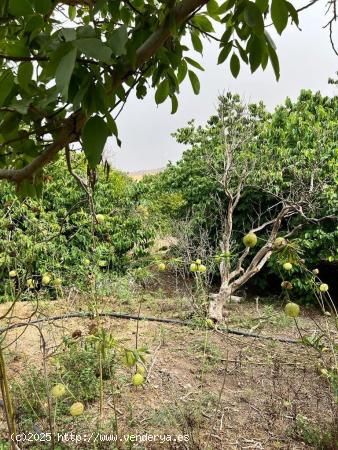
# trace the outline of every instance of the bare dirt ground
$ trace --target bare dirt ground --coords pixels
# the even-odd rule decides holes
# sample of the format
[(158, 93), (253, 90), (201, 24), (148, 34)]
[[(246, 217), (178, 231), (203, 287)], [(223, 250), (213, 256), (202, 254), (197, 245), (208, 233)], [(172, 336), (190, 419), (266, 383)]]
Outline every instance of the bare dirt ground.
[[(291, 449), (338, 448), (317, 446), (316, 437), (327, 430), (332, 431), (336, 409), (327, 379), (318, 373), (326, 354), (301, 345), (232, 335), (216, 329), (139, 321), (138, 346), (147, 346), (149, 353), (146, 364), (147, 380), (144, 386), (135, 389), (128, 380), (125, 369), (121, 369), (117, 376), (128, 381), (123, 382), (116, 398), (111, 395), (111, 380), (106, 382), (103, 416), (99, 421), (98, 402), (86, 403), (86, 414), (76, 419), (61, 421), (58, 430), (85, 434), (99, 429), (103, 433), (109, 433), (115, 413), (121, 437), (124, 433), (137, 435), (154, 434), (186, 437), (186, 442), (150, 442), (118, 448), (149, 449), (232, 450), (243, 449)], [(69, 338), (80, 329), (83, 340), (88, 335), (93, 319), (71, 319), (13, 330), (6, 334), (5, 342), (8, 346), (6, 353), (11, 383), (23, 376), (28, 367), (41, 367), (42, 356), (40, 331), (44, 335), (48, 352), (54, 352), (64, 337)], [(262, 304), (258, 306), (251, 302), (230, 306), (230, 326), (250, 330), (267, 335), (300, 338), (293, 322), (285, 317), (280, 308)], [(174, 318), (179, 315), (177, 299), (163, 296), (159, 298), (151, 297), (143, 302), (141, 314)], [(69, 299), (41, 303), (33, 317), (53, 316), (76, 310), (87, 310), (86, 301), (80, 298)], [(137, 321), (115, 319), (100, 319), (100, 323), (118, 339), (123, 339), (126, 346), (135, 347)], [(304, 335), (311, 335), (316, 328), (314, 320), (324, 326), (324, 317), (310, 310), (303, 313), (298, 325)], [(114, 445), (106, 442), (83, 442), (59, 444), (59, 448), (115, 449)], [(32, 303), (16, 304), (11, 322), (18, 322), (34, 312)], [(100, 310), (121, 310), (121, 303), (112, 298), (105, 298), (100, 304)], [(39, 444), (25, 443), (21, 448), (50, 448), (45, 444)], [(134, 314), (137, 310), (136, 304), (127, 304), (124, 309)], [(1, 437), (5, 437), (5, 421), (0, 423)], [(40, 429), (46, 430), (47, 422), (38, 422)], [(1, 316), (9, 306), (4, 303), (0, 308)], [(2, 320), (1, 327), (7, 324)]]

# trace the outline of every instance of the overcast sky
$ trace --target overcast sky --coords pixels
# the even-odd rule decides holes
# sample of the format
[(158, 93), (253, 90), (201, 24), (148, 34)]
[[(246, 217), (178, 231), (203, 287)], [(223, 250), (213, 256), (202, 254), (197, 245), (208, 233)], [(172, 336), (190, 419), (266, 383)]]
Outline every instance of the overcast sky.
[[(205, 123), (209, 116), (214, 113), (218, 94), (228, 91), (239, 93), (247, 102), (262, 100), (271, 111), (288, 96), (295, 100), (302, 88), (311, 89), (330, 96), (336, 94), (338, 89), (327, 83), (329, 76), (333, 76), (338, 69), (338, 58), (330, 47), (328, 31), (322, 28), (325, 23), (325, 0), (301, 13), (300, 20), (301, 32), (294, 26), (287, 28), (282, 37), (278, 37), (271, 28), (270, 32), (276, 42), (281, 68), (281, 78), (277, 83), (270, 65), (265, 72), (258, 70), (254, 75), (243, 65), (239, 76), (236, 81), (231, 75), (228, 62), (217, 67), (218, 47), (216, 42), (206, 43), (203, 59), (195, 53), (195, 59), (199, 60), (205, 68), (205, 72), (200, 72), (201, 91), (198, 96), (194, 95), (188, 79), (183, 82), (179, 96), (179, 108), (175, 115), (170, 115), (171, 104), (170, 100), (156, 107), (153, 91), (142, 101), (131, 96), (118, 120), (119, 131), (122, 142), (122, 149), (116, 149), (115, 139), (110, 141), (109, 146), (114, 148), (114, 155), (113, 159), (115, 167), (127, 171), (149, 170), (164, 167), (168, 161), (177, 161), (185, 148), (175, 142), (171, 135), (177, 128), (185, 126), (188, 121), (193, 118), (200, 124)], [(338, 30), (336, 30), (336, 39), (338, 43)]]

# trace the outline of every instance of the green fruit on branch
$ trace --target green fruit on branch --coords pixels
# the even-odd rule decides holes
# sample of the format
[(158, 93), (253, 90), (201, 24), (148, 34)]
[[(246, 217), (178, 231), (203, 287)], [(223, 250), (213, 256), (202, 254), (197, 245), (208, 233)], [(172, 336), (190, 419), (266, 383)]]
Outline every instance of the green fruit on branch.
[(253, 248), (257, 243), (257, 237), (255, 233), (252, 232), (247, 234), (243, 237), (243, 242), (246, 247)]
[(312, 272), (314, 275), (318, 275), (319, 273), (319, 269), (316, 268), (312, 270)]
[(284, 270), (288, 271), (292, 270), (293, 267), (291, 263), (287, 262), (283, 264), (283, 266)]
[(190, 271), (192, 272), (196, 272), (197, 270), (197, 264), (193, 263), (190, 265)]
[(102, 214), (97, 214), (95, 217), (97, 222), (100, 224), (104, 222), (105, 222), (105, 216)]
[(49, 284), (51, 280), (51, 277), (49, 275), (45, 274), (42, 278), (42, 284), (45, 286)]
[(205, 320), (205, 322), (206, 326), (210, 328), (213, 328), (214, 327), (214, 323), (212, 319), (208, 318)]
[(32, 279), (27, 279), (26, 284), (26, 286), (30, 289), (34, 289), (35, 287), (35, 281)]
[(135, 386), (139, 386), (143, 384), (145, 380), (143, 376), (139, 373), (135, 373), (137, 374), (133, 375), (132, 380), (132, 384)]
[(84, 411), (84, 407), (83, 403), (79, 402), (76, 402), (72, 404), (69, 411), (72, 417), (73, 416), (78, 416), (82, 415)]
[(319, 286), (319, 290), (322, 292), (326, 292), (330, 289), (329, 288), (328, 284), (324, 283), (323, 283)]
[(165, 271), (166, 269), (166, 265), (163, 263), (159, 263), (158, 266), (158, 270), (161, 271)]
[(66, 392), (66, 389), (64, 385), (62, 384), (56, 384), (51, 390), (51, 396), (55, 398), (59, 398), (63, 396)]
[(13, 278), (17, 277), (17, 273), (16, 270), (11, 270), (9, 273), (9, 277), (12, 278)]
[(284, 312), (285, 310), (285, 314), (289, 317), (294, 318), (298, 317), (300, 312), (300, 308), (299, 305), (293, 302), (289, 302), (285, 307)]
[(287, 242), (286, 242), (285, 238), (281, 237), (279, 237), (275, 239), (274, 243), (274, 247), (275, 249), (279, 249), (285, 246)]
[(54, 287), (58, 288), (62, 286), (62, 282), (61, 278), (56, 278), (54, 281)]

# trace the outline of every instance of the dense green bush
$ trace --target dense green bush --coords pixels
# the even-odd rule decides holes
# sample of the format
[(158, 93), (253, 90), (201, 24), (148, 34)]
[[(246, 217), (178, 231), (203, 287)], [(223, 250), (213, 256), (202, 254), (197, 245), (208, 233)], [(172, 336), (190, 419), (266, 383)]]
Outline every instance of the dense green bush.
[[(302, 91), (297, 101), (293, 102), (289, 99), (272, 113), (267, 112), (262, 104), (248, 105), (248, 113), (243, 122), (243, 128), (254, 123), (255, 135), (240, 153), (251, 160), (251, 185), (245, 189), (235, 214), (233, 228), (238, 248), (242, 248), (243, 233), (250, 230), (258, 212), (261, 224), (271, 216), (271, 208), (278, 197), (287, 197), (291, 200), (299, 198), (299, 190), (308, 188), (310, 183), (321, 187), (313, 190), (311, 220), (306, 222), (301, 215), (282, 224), (281, 234), (293, 227), (301, 226), (292, 237), (309, 269), (315, 268), (322, 260), (333, 261), (337, 259), (337, 222), (331, 217), (337, 213), (337, 179), (338, 97), (329, 98), (307, 91)], [(224, 170), (221, 147), (220, 119), (241, 108), (240, 97), (228, 94), (221, 98), (218, 114), (210, 118), (205, 127), (196, 127), (193, 121), (185, 128), (179, 129), (175, 134), (177, 141), (188, 147), (178, 164), (170, 164), (164, 172), (143, 182), (143, 197), (148, 200), (149, 206), (164, 216), (163, 221), (168, 223), (179, 220), (189, 221), (190, 238), (192, 247), (198, 249), (202, 229), (215, 256), (219, 251), (218, 244), (222, 226), (222, 219), (226, 213), (227, 201), (222, 187), (217, 178)], [(280, 275), (280, 261), (276, 258), (271, 258), (268, 265), (254, 281), (264, 290), (268, 285), (269, 274)], [(175, 210), (159, 208), (157, 199), (159, 195), (171, 198), (181, 198)], [(298, 294), (304, 295), (309, 286), (305, 276), (295, 271), (294, 285)], [(257, 189), (257, 185), (267, 185), (268, 189)], [(264, 234), (259, 236), (264, 242)], [(324, 216), (330, 216), (319, 221)]]
[[(123, 273), (131, 260), (145, 255), (152, 239), (153, 233), (146, 214), (138, 205), (138, 200), (134, 193), (133, 181), (119, 171), (111, 171), (106, 178), (102, 170), (98, 173), (100, 180), (96, 183), (94, 191), (94, 212), (105, 217), (98, 223), (90, 210), (86, 193), (79, 187), (75, 180), (66, 170), (63, 162), (59, 161), (54, 165), (51, 175), (46, 178), (40, 198), (36, 199), (28, 198), (22, 200), (18, 198), (9, 184), (1, 184), (0, 211), (0, 287), (0, 297), (4, 298), (13, 292), (23, 291), (27, 297), (32, 290), (27, 287), (27, 280), (33, 280), (34, 289), (49, 291), (55, 294), (53, 285), (61, 281), (62, 286), (76, 286), (82, 288), (88, 284), (90, 274), (96, 273), (97, 278), (104, 277), (107, 272)], [(86, 167), (80, 158), (76, 158), (75, 170), (82, 175)], [(42, 286), (42, 277), (45, 273), (51, 278), (46, 286)], [(15, 271), (17, 275), (10, 278), (9, 271)]]

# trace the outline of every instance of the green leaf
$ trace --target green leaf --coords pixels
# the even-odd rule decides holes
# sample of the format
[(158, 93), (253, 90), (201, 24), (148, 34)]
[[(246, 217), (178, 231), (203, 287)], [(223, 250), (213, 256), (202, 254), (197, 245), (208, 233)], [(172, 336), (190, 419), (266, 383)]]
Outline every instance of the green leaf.
[(281, 34), (287, 25), (288, 19), (288, 9), (287, 2), (284, 0), (272, 0), (271, 7), (271, 17), (274, 25), (278, 33)]
[(9, 0), (9, 2), (8, 9), (10, 14), (14, 16), (25, 16), (33, 13), (33, 8), (31, 2), (28, 0)]
[(298, 13), (294, 6), (289, 2), (288, 1), (286, 2), (289, 13), (294, 23), (298, 26), (299, 24), (299, 20)]
[(264, 51), (264, 47), (262, 41), (259, 37), (255, 36), (254, 35), (250, 41), (249, 48), (249, 60), (252, 74), (254, 72), (255, 72), (260, 65), (262, 60), (262, 56)]
[(171, 114), (175, 114), (178, 108), (178, 101), (176, 96), (174, 95), (171, 96), (172, 107)]
[(193, 90), (195, 94), (195, 95), (199, 94), (200, 90), (200, 82), (197, 76), (193, 71), (189, 70), (188, 73), (189, 77)]
[(207, 32), (213, 32), (214, 30), (212, 25), (209, 19), (204, 15), (196, 15), (191, 19), (192, 23), (202, 31)]
[(177, 79), (179, 84), (182, 83), (182, 82), (186, 76), (187, 72), (187, 64), (185, 60), (183, 59), (180, 63), (179, 68), (178, 66)]
[(17, 77), (19, 85), (22, 89), (26, 91), (29, 90), (29, 84), (32, 78), (33, 72), (33, 66), (32, 62), (28, 61), (27, 62), (23, 62), (19, 65), (18, 70)]
[(219, 14), (219, 6), (216, 0), (208, 0), (207, 5), (207, 9), (208, 13), (210, 16), (214, 16), (218, 14)]
[(256, 0), (256, 4), (262, 13), (264, 13), (268, 10), (269, 4), (269, 0)]
[(0, 45), (1, 50), (3, 49), (5, 54), (9, 56), (18, 57), (25, 57), (29, 56), (29, 51), (24, 42), (20, 41), (15, 41), (17, 42), (5, 42), (3, 46), (1, 42)]
[(169, 94), (169, 83), (167, 79), (164, 79), (158, 86), (158, 87), (155, 94), (155, 100), (156, 104), (160, 104), (164, 102), (168, 96)]
[(273, 67), (274, 72), (277, 80), (278, 81), (280, 77), (280, 69), (278, 57), (275, 51), (272, 47), (268, 45), (268, 51), (270, 60)]
[(87, 56), (108, 64), (112, 63), (111, 62), (111, 56), (112, 50), (107, 46), (103, 44), (101, 40), (94, 38), (86, 38), (82, 39), (78, 39), (72, 43), (83, 53)]
[(236, 79), (240, 71), (240, 61), (237, 55), (234, 53), (231, 58), (230, 63), (230, 67), (232, 75), (233, 75)]
[(264, 31), (264, 23), (261, 11), (260, 10), (257, 5), (252, 2), (248, 2), (248, 3), (244, 10), (244, 19), (248, 26), (254, 30), (257, 34), (262, 34)]
[(197, 32), (195, 31), (191, 33), (191, 40), (195, 51), (196, 51), (202, 54), (203, 52), (203, 45), (201, 40)]
[(11, 70), (9, 69), (6, 70), (2, 72), (0, 71), (1, 76), (0, 77), (0, 108), (4, 103), (4, 102), (12, 89), (14, 85), (14, 77)]
[(57, 67), (55, 75), (56, 85), (63, 98), (66, 99), (68, 98), (68, 90), (70, 81), (74, 68), (76, 59), (77, 51), (75, 48), (72, 48), (66, 55), (62, 57)]
[(82, 134), (82, 139), (83, 149), (89, 164), (90, 168), (95, 168), (100, 161), (102, 157), (102, 153), (106, 142), (109, 135), (109, 131), (107, 126), (105, 122), (102, 117), (98, 116), (92, 116), (86, 123), (83, 129)]
[(48, 14), (52, 7), (52, 3), (51, 0), (35, 0), (34, 3), (35, 8), (36, 12), (37, 12), (44, 15), (47, 14)]
[(227, 58), (232, 48), (232, 42), (229, 42), (223, 47), (219, 55), (218, 59), (217, 64), (220, 64), (224, 62)]
[(68, 16), (71, 21), (75, 21), (74, 20), (76, 17), (76, 7), (72, 5), (70, 5), (68, 9)]
[(62, 28), (60, 31), (66, 42), (73, 41), (76, 39), (76, 30), (73, 28)]
[(114, 55), (118, 56), (125, 55), (126, 53), (126, 43), (128, 42), (128, 38), (127, 29), (125, 25), (122, 25), (122, 26), (112, 32), (107, 42), (107, 43), (112, 50)]
[(192, 59), (188, 57), (185, 57), (185, 59), (189, 64), (202, 71), (204, 71), (204, 69), (199, 63)]

